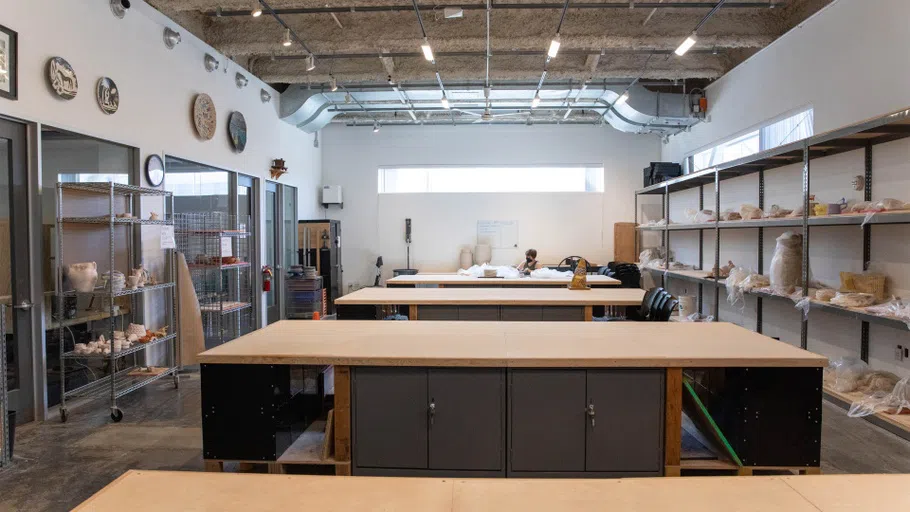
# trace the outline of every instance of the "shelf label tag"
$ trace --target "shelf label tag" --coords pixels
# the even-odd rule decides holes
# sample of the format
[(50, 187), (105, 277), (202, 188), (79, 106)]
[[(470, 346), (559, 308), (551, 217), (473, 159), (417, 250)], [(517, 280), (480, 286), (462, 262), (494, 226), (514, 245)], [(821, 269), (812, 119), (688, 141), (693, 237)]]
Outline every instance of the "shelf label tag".
[(175, 249), (176, 247), (174, 233), (174, 226), (170, 225), (164, 225), (161, 230), (160, 237), (160, 249)]
[(233, 256), (232, 251), (232, 237), (221, 237), (221, 257), (229, 257)]

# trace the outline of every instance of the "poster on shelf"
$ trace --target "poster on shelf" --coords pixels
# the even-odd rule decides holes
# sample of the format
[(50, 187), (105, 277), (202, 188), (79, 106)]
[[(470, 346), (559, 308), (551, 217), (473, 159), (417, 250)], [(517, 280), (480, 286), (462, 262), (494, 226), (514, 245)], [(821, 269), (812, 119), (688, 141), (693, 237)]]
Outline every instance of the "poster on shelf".
[(221, 237), (221, 257), (229, 257), (233, 256), (232, 251), (232, 237)]
[(167, 249), (176, 249), (176, 246), (174, 234), (174, 226), (170, 225), (162, 226), (160, 237), (160, 247), (162, 250)]

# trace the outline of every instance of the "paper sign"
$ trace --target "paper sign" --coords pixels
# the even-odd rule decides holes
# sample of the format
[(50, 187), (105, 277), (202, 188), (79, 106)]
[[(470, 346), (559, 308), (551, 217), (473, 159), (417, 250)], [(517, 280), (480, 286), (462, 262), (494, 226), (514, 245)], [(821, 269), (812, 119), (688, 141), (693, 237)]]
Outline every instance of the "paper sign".
[(477, 244), (489, 244), (493, 249), (506, 249), (518, 247), (519, 242), (518, 237), (518, 221), (495, 221), (481, 220), (477, 222)]
[(174, 233), (174, 226), (170, 225), (164, 225), (161, 230), (160, 237), (160, 249), (175, 249), (176, 247)]
[(232, 251), (232, 237), (221, 237), (221, 257), (229, 257), (233, 256)]

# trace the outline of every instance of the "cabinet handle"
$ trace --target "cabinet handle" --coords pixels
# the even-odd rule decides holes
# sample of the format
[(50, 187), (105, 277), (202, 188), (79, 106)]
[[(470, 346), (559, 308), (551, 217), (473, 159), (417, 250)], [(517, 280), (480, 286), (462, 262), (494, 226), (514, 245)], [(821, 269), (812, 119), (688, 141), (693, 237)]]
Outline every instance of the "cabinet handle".
[(431, 426), (434, 424), (434, 419), (436, 410), (436, 406), (435, 401), (431, 400), (428, 410), (429, 421)]
[(594, 426), (595, 428), (595, 407), (593, 403), (594, 402), (590, 403), (586, 410), (587, 415), (590, 419), (592, 429)]

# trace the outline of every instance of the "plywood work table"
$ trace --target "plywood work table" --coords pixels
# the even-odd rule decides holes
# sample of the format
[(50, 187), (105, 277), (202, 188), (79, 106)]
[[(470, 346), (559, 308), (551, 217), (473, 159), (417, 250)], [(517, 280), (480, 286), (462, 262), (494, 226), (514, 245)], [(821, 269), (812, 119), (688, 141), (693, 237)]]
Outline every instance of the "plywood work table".
[(155, 511), (164, 510), (245, 512), (251, 510), (281, 511), (299, 509), (301, 503), (321, 512), (344, 512), (374, 510), (391, 510), (405, 512), (530, 512), (610, 510), (697, 512), (720, 510), (735, 512), (857, 512), (910, 509), (910, 475), (835, 475), (788, 477), (774, 476), (745, 478), (715, 477), (668, 479), (565, 480), (390, 478), (375, 478), (208, 473), (134, 470), (124, 474), (75, 509), (86, 512)]
[[(566, 287), (570, 281), (570, 277), (562, 278), (552, 278), (548, 279), (531, 277), (511, 278), (485, 278), (459, 275), (455, 274), (446, 275), (438, 274), (418, 274), (414, 275), (403, 275), (388, 279), (386, 283), (388, 287), (411, 287), (420, 286), (457, 287), (554, 287)], [(592, 287), (607, 287), (622, 285), (619, 280), (602, 275), (587, 275), (587, 284)]]
[(349, 320), (354, 319), (364, 320), (377, 318), (377, 312), (390, 308), (398, 308), (399, 312), (413, 320), (536, 321), (542, 320), (589, 321), (593, 318), (593, 308), (597, 306), (640, 306), (645, 292), (640, 289), (608, 288), (594, 288), (586, 290), (570, 290), (564, 287), (556, 288), (523, 287), (519, 288), (364, 288), (335, 300), (339, 319)]
[[(305, 365), (334, 365), (335, 464), (337, 474), (389, 476), (503, 477), (603, 477), (679, 475), (681, 467), (681, 417), (684, 369), (720, 371), (731, 387), (717, 414), (729, 414), (744, 465), (818, 468), (820, 435), (821, 373), (827, 359), (729, 323), (571, 322), (476, 322), (282, 321), (200, 354), (203, 401), (203, 448), (205, 461), (277, 461), (296, 437), (282, 426), (293, 422), (277, 417), (292, 410), (295, 369)], [(758, 435), (786, 428), (799, 436)], [(761, 418), (737, 416), (744, 410), (761, 412)], [(793, 438), (805, 449), (793, 449)], [(734, 430), (745, 423), (751, 431)]]

